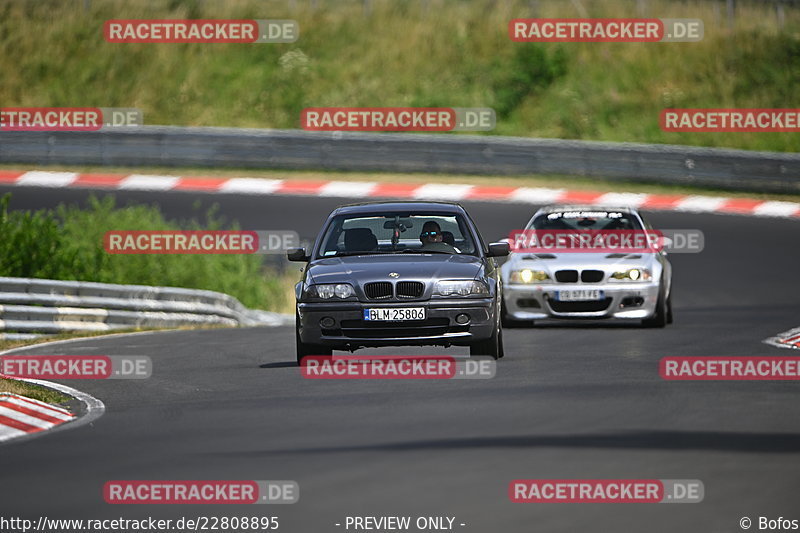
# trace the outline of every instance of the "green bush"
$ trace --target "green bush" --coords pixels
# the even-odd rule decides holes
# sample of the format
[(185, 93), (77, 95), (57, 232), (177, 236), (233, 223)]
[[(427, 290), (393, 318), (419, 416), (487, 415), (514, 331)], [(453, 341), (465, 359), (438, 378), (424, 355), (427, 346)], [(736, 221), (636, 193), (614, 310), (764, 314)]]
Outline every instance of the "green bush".
[(10, 194), (0, 198), (0, 276), (45, 278), (113, 283), (171, 286), (212, 290), (231, 294), (248, 307), (284, 311), (291, 309), (293, 276), (264, 267), (262, 255), (214, 255), (108, 254), (103, 247), (103, 235), (110, 230), (199, 230), (239, 229), (235, 224), (225, 227), (225, 221), (217, 216), (214, 208), (207, 210), (202, 221), (193, 220), (176, 223), (167, 221), (156, 207), (144, 206), (116, 207), (114, 197), (108, 196), (101, 200), (91, 196), (87, 209), (62, 205), (56, 209), (28, 212), (8, 210)]
[(494, 81), (493, 88), (495, 95), (495, 103), (494, 108), (499, 118), (506, 118), (519, 106), (526, 96), (549, 87), (555, 80), (563, 76), (567, 69), (567, 61), (563, 48), (555, 48), (552, 53), (548, 53), (548, 49), (529, 43), (517, 44), (510, 61), (496, 65), (497, 76)]
[(32, 212), (8, 212), (10, 195), (6, 194), (0, 200), (0, 276), (56, 278), (62, 276), (64, 262), (68, 260), (64, 253), (63, 236), (52, 213), (44, 211)]

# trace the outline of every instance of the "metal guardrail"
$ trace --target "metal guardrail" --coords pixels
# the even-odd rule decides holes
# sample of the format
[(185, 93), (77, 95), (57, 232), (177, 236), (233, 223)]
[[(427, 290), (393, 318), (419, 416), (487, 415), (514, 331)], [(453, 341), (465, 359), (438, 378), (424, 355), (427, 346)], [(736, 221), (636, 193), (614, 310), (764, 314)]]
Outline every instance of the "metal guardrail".
[(44, 334), (71, 332), (110, 331), (120, 329), (145, 328), (162, 328), (201, 325), (248, 326), (257, 325), (281, 325), (287, 323), (287, 317), (276, 313), (248, 309), (230, 295), (211, 291), (177, 288), (24, 278), (0, 277), (0, 333), (0, 338), (12, 340), (32, 338)]
[(149, 126), (94, 132), (4, 132), (0, 134), (0, 163), (84, 165), (306, 169), (508, 175), (553, 174), (632, 180), (643, 182), (787, 193), (800, 193), (800, 154), (705, 148), (673, 145), (658, 145), (447, 134), (386, 134), (214, 128), (190, 128)]

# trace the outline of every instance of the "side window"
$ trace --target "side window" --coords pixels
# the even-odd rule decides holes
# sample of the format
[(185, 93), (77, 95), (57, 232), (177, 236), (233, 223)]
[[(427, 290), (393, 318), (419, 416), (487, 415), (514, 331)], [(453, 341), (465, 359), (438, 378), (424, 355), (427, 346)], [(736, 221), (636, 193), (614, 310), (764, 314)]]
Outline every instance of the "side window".
[(465, 241), (470, 244), (472, 232), (470, 230), (470, 224), (474, 228), (477, 239), (475, 246), (466, 246), (468, 247), (461, 252), (473, 255), (481, 255), (481, 251), (486, 250), (486, 246), (480, 233), (475, 223), (467, 213), (466, 218), (469, 223), (460, 217), (458, 217), (459, 228), (462, 234), (466, 236)]
[(343, 237), (344, 233), (341, 227), (341, 220), (334, 220), (331, 225), (329, 230), (327, 232), (327, 236), (321, 247), (320, 256), (331, 255), (342, 248)]

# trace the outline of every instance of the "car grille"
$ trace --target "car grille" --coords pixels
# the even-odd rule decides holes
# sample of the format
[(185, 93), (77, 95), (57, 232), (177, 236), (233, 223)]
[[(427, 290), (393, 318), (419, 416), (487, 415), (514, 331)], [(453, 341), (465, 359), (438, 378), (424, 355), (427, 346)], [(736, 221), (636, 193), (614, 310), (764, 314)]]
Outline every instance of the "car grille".
[(555, 273), (556, 281), (563, 283), (576, 283), (578, 280), (578, 274), (577, 270), (560, 270)]
[(561, 313), (595, 312), (605, 311), (611, 303), (612, 299), (610, 298), (606, 298), (598, 301), (589, 301), (567, 302), (558, 301), (553, 299), (548, 300), (548, 304), (554, 312)]
[(364, 289), (366, 296), (371, 299), (387, 299), (391, 298), (393, 293), (392, 288), (392, 284), (389, 282), (373, 282), (365, 284)]
[(585, 283), (598, 283), (604, 280), (604, 272), (600, 270), (584, 270), (579, 274), (577, 270), (560, 270), (555, 273), (556, 282), (565, 283), (577, 283), (579, 279)]
[(424, 285), (422, 282), (414, 281), (401, 281), (396, 284), (396, 296), (399, 298), (417, 298), (421, 297), (424, 290)]
[(417, 337), (440, 336), (456, 330), (467, 331), (470, 326), (458, 326), (450, 327), (448, 318), (440, 317), (411, 322), (372, 322), (360, 320), (341, 320), (341, 334), (347, 337), (367, 339), (371, 338), (400, 337)]
[(581, 281), (585, 283), (598, 283), (602, 281), (604, 277), (604, 272), (599, 270), (583, 270), (581, 273)]

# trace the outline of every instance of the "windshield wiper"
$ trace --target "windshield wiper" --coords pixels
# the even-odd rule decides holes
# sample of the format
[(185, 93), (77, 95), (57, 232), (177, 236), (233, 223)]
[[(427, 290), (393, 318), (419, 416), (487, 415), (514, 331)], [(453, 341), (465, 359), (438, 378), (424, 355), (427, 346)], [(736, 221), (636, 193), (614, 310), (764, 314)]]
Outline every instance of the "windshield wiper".
[(338, 252), (332, 256), (326, 256), (329, 257), (342, 257), (346, 256), (367, 255), (384, 255), (388, 252), (372, 251), (352, 251), (348, 252), (346, 251), (344, 252)]
[(394, 253), (416, 253), (421, 254), (434, 253), (452, 255), (457, 255), (457, 252), (450, 252), (439, 250), (434, 250), (412, 249), (405, 249)]

